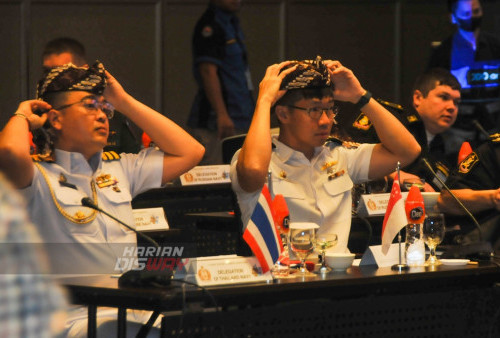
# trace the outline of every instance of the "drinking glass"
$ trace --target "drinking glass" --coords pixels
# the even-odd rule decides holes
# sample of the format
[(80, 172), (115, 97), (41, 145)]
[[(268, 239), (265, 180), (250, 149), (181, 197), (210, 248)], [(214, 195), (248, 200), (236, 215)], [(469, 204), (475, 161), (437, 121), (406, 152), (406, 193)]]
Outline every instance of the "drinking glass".
[(437, 214), (431, 214), (427, 215), (424, 221), (423, 226), (423, 237), (425, 242), (429, 248), (430, 254), (425, 264), (427, 266), (433, 266), (442, 264), (438, 259), (435, 254), (435, 250), (438, 244), (440, 244), (444, 237), (445, 233), (445, 225), (444, 216), (441, 212)]
[(291, 250), (301, 259), (300, 275), (304, 276), (306, 275), (310, 275), (306, 267), (306, 260), (309, 255), (314, 251), (316, 241), (315, 236), (317, 225), (312, 224), (308, 223), (296, 223), (290, 226), (290, 239), (289, 243)]
[(329, 268), (326, 264), (325, 254), (327, 249), (332, 247), (336, 245), (338, 240), (338, 238), (336, 234), (320, 234), (322, 235), (317, 235), (316, 241), (316, 245), (321, 251), (321, 259), (322, 265), (320, 269), (319, 270), (320, 273), (326, 273), (332, 270)]

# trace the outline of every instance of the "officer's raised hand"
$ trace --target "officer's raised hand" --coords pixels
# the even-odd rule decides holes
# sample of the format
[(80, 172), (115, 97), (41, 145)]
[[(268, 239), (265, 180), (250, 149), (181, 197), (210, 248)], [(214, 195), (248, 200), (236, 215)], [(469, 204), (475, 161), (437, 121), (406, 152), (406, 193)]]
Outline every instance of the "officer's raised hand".
[(333, 60), (327, 60), (323, 63), (329, 68), (331, 79), (334, 85), (334, 99), (354, 103), (358, 102), (362, 95), (366, 92), (361, 85), (359, 81), (351, 70), (343, 66), (339, 61)]

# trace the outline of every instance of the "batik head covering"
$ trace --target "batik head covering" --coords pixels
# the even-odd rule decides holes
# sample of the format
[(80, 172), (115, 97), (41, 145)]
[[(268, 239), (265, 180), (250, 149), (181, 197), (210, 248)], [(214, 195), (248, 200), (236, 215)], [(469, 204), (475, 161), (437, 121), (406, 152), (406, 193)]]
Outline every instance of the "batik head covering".
[(293, 66), (297, 65), (297, 68), (285, 77), (282, 81), (280, 88), (282, 90), (302, 89), (311, 88), (323, 88), (332, 86), (332, 83), (328, 69), (322, 60), (320, 56), (317, 56), (315, 60), (294, 61), (282, 69), (282, 71)]
[(47, 94), (58, 92), (75, 91), (86, 91), (98, 95), (102, 94), (106, 86), (105, 69), (102, 63), (96, 60), (95, 64), (90, 67), (78, 67), (71, 63), (66, 64), (62, 66), (51, 68), (38, 83), (36, 97), (38, 99), (44, 99)]

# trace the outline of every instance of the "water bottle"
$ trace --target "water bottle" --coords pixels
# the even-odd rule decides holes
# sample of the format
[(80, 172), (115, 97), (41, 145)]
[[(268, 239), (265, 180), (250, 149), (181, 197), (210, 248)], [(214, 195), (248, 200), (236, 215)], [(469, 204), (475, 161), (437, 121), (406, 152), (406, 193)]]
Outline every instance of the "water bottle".
[(425, 262), (425, 245), (423, 237), (423, 223), (425, 216), (425, 209), (422, 194), (417, 186), (412, 186), (408, 195), (405, 205), (405, 209), (408, 222), (406, 226), (405, 252), (406, 264), (410, 266), (423, 266)]

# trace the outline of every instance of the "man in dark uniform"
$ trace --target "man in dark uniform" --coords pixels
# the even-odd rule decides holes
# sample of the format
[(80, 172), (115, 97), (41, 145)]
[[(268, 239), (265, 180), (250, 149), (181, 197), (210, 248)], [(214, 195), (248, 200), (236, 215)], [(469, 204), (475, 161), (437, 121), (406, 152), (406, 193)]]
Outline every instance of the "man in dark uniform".
[[(489, 141), (483, 144), (467, 156), (452, 173), (447, 180), (447, 184), (460, 201), (474, 214), (480, 224), (483, 239), (490, 242), (496, 250), (500, 249), (500, 145), (500, 134), (494, 134)], [(456, 202), (449, 193), (443, 190), (438, 201), (439, 208), (444, 212), (453, 215), (465, 215), (464, 211)], [(461, 225), (463, 232), (467, 233), (474, 229), (472, 223), (465, 218), (463, 218)], [(477, 238), (477, 230), (475, 230), (466, 237), (472, 241)]]
[[(457, 153), (450, 150), (446, 141), (445, 133), (454, 123), (457, 115), (458, 103), (460, 99), (460, 85), (456, 78), (445, 69), (435, 68), (424, 73), (418, 77), (414, 85), (412, 97), (413, 108), (405, 111), (400, 105), (379, 100), (389, 111), (398, 118), (413, 135), (422, 148), (421, 154), (418, 159), (401, 171), (401, 181), (421, 178), (425, 179), (424, 190), (433, 191), (441, 189), (440, 182), (431, 175), (422, 163), (421, 158), (428, 159), (434, 169), (444, 181), (448, 175), (449, 169), (455, 167), (457, 160)], [(370, 143), (377, 143), (378, 139), (371, 122), (361, 111), (358, 116), (346, 131), (355, 142)]]
[(222, 163), (221, 139), (238, 134), (246, 133), (250, 124), (255, 106), (252, 94), (253, 87), (251, 82), (243, 33), (239, 25), (239, 21), (235, 14), (241, 6), (241, 0), (211, 0), (208, 8), (196, 24), (193, 37), (193, 72), (199, 88), (193, 103), (188, 122), (191, 132), (206, 148), (203, 164)]
[[(42, 53), (43, 67), (46, 72), (50, 71), (50, 68), (61, 66), (70, 62), (79, 67), (87, 65), (85, 47), (78, 41), (72, 38), (66, 37), (61, 37), (50, 41), (46, 44)], [(141, 148), (141, 137), (142, 131), (121, 113), (115, 111), (114, 118), (109, 121), (109, 132), (108, 143), (104, 149), (106, 151), (114, 151), (118, 153), (138, 153)]]
[(414, 84), (412, 101), (414, 108), (404, 114), (405, 125), (415, 138), (422, 148), (419, 158), (410, 165), (404, 168), (401, 174), (401, 181), (419, 177), (425, 180), (424, 191), (438, 191), (442, 188), (439, 182), (425, 167), (421, 159), (426, 158), (440, 177), (444, 181), (448, 175), (450, 169), (456, 166), (458, 153), (449, 147), (447, 140), (447, 132), (454, 123), (458, 112), (458, 105), (461, 96), (460, 92), (461, 86), (455, 77), (446, 70), (441, 68), (433, 68), (419, 76)]

